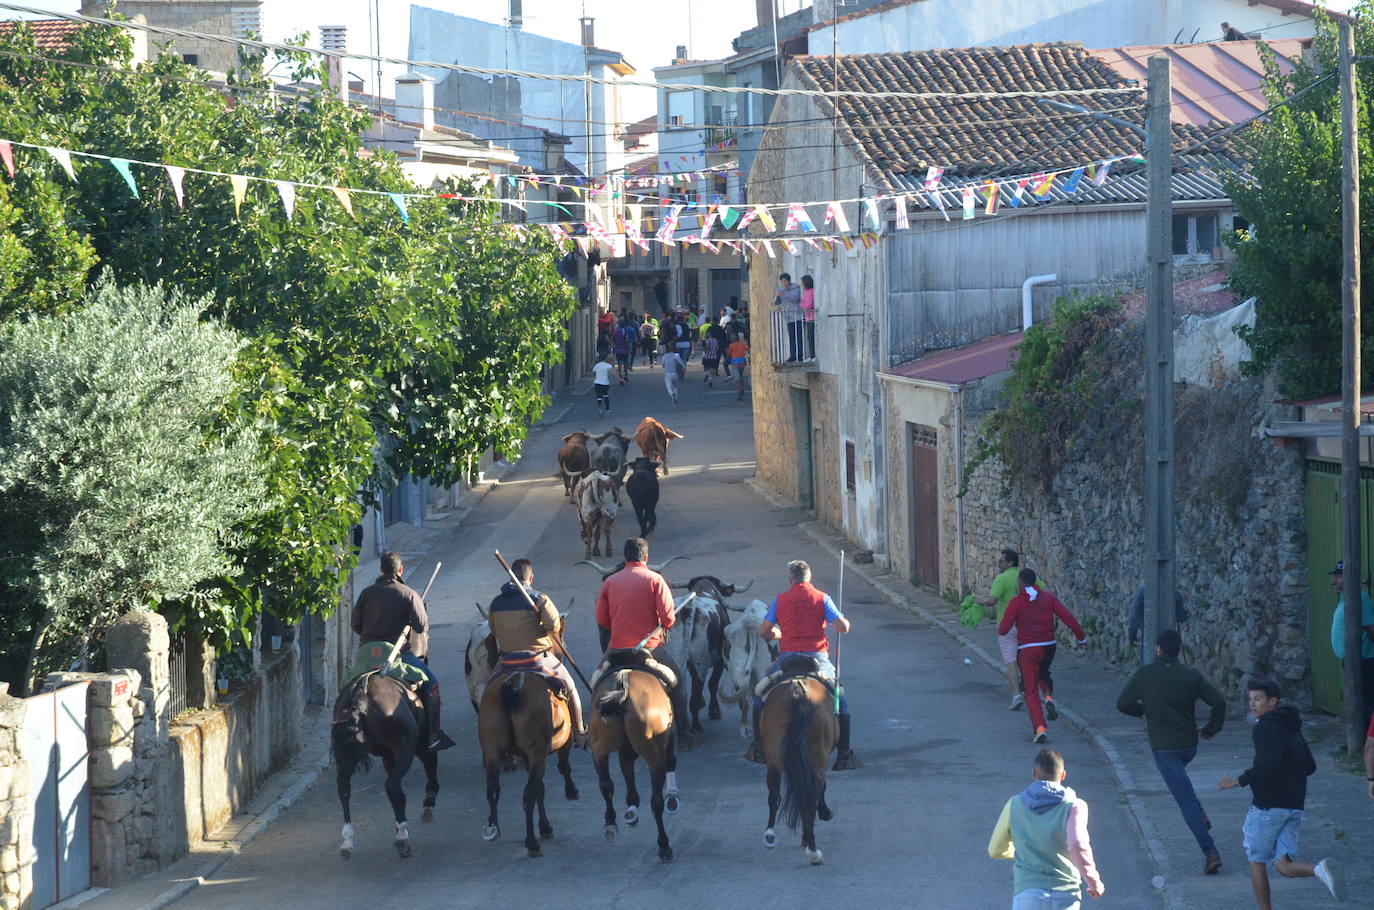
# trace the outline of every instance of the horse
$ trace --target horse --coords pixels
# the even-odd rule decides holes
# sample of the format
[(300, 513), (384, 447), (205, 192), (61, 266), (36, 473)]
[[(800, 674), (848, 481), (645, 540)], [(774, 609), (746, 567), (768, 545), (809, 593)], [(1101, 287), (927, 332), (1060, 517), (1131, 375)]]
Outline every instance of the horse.
[(651, 786), (650, 804), (657, 827), (658, 858), (666, 864), (674, 859), (663, 821), (665, 806), (669, 814), (675, 814), (681, 805), (676, 783), (676, 761), (674, 721), (670, 695), (658, 677), (646, 670), (624, 667), (607, 672), (595, 685), (589, 730), (592, 756), (601, 793), (605, 801), (604, 832), (607, 841), (614, 843), (618, 833), (614, 803), (614, 787), (609, 768), (610, 755), (617, 752), (626, 787), (626, 807), (624, 821), (634, 827), (639, 821), (639, 794), (636, 786), (634, 765), (637, 757), (643, 757), (649, 769)]
[(393, 809), (396, 825), (394, 847), (401, 859), (412, 855), (402, 780), (418, 756), (427, 776), (422, 819), (431, 823), (439, 785), (437, 778), (437, 753), (430, 750), (417, 754), (425, 714), (402, 682), (372, 672), (357, 678), (347, 685), (337, 698), (332, 715), (331, 741), (337, 779), (337, 789), (344, 816), (340, 853), (345, 860), (351, 859), (354, 848), (353, 828), (350, 809), (351, 779), (356, 772), (370, 768), (370, 755), (381, 757), (386, 776), (385, 790)]
[[(771, 689), (765, 699), (758, 723), (766, 767), (769, 815), (763, 843), (770, 849), (778, 844), (774, 829), (781, 802), (782, 818), (794, 830), (798, 822), (802, 824), (802, 844), (811, 865), (824, 863), (823, 853), (816, 846), (814, 826), (816, 818), (827, 822), (834, 816), (825, 799), (827, 762), (839, 735), (834, 710), (834, 697), (824, 683), (812, 677), (798, 676), (781, 681)], [(780, 783), (785, 785), (780, 799)]]
[[(487, 825), (482, 829), (482, 838), (490, 842), (499, 838), (498, 808), (501, 776), (507, 755), (516, 754), (524, 761), (527, 771), (527, 781), (523, 794), (526, 831), (525, 846), (530, 857), (542, 856), (541, 839), (551, 839), (554, 833), (545, 810), (544, 774), (548, 756), (557, 752), (558, 768), (564, 779), (566, 800), (577, 800), (580, 794), (571, 777), (572, 723), (566, 697), (554, 694), (547, 679), (536, 672), (522, 671), (487, 685), (480, 699), (478, 718), (478, 734), (486, 777), (486, 792), (489, 809)], [(534, 818), (536, 809), (539, 817), (538, 838), (535, 834)], [(560, 638), (565, 617), (561, 617), (558, 634)]]

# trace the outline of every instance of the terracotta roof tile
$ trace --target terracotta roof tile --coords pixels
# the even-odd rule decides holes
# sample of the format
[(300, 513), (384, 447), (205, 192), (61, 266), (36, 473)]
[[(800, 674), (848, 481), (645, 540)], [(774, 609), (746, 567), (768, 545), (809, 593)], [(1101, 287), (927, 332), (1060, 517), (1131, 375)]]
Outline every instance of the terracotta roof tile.
[(72, 35), (79, 29), (84, 27), (84, 23), (61, 19), (41, 19), (37, 20), (20, 20), (0, 21), (0, 36), (5, 36), (14, 31), (16, 21), (24, 21), (33, 36), (38, 47), (47, 50), (64, 50), (69, 46)]

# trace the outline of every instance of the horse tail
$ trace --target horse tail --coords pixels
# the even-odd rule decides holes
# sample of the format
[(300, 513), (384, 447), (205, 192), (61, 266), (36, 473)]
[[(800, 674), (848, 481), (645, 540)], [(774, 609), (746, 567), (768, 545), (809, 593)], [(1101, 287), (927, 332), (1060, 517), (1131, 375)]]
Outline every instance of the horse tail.
[(333, 758), (339, 773), (350, 776), (360, 771), (367, 771), (370, 767), (370, 758), (362, 725), (367, 698), (368, 675), (357, 679), (350, 685), (341, 698), (331, 730), (331, 741)]
[(502, 705), (507, 714), (512, 717), (519, 711), (524, 689), (524, 673), (516, 673), (501, 684), (500, 693)]
[(619, 716), (624, 716), (629, 695), (628, 690), (625, 684), (626, 674), (622, 673), (617, 673), (615, 680), (609, 689), (596, 699), (596, 708), (603, 719)]
[(793, 693), (791, 711), (783, 745), (784, 786), (781, 808), (782, 820), (791, 828), (795, 829), (800, 820), (815, 813), (819, 803), (820, 789), (816, 774), (812, 768), (806, 742), (813, 720), (812, 707), (803, 690)]

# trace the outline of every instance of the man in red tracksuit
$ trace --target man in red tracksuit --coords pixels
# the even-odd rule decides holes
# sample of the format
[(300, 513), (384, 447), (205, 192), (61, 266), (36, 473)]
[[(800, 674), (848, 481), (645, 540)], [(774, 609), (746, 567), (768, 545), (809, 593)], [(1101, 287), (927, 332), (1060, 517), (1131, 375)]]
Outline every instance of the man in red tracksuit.
[[(1052, 720), (1059, 717), (1053, 699), (1053, 685), (1049, 670), (1056, 651), (1055, 626), (1057, 618), (1068, 626), (1080, 647), (1085, 644), (1085, 636), (1079, 623), (1054, 594), (1043, 590), (1038, 586), (1036, 572), (1024, 567), (1017, 576), (1021, 591), (1009, 602), (997, 632), (1005, 636), (1014, 627), (1017, 633), (1017, 662), (1021, 672), (1025, 691), (1025, 699), (1033, 729), (1032, 742), (1043, 743), (1047, 740), (1046, 715)], [(1041, 692), (1043, 688), (1044, 703), (1042, 711)]]

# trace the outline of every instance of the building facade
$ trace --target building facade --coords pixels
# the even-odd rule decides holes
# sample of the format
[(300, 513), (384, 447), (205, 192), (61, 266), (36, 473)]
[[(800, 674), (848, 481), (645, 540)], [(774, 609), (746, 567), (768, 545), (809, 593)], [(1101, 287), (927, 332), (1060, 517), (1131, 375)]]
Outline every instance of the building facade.
[[(244, 38), (262, 33), (262, 0), (120, 0), (117, 4), (108, 0), (82, 0), (80, 13), (92, 16), (105, 16), (113, 7), (121, 14), (131, 18), (141, 16), (149, 26), (176, 28), (229, 38)], [(166, 52), (176, 55), (185, 62), (211, 72), (226, 74), (235, 70), (238, 64), (238, 48), (231, 43), (198, 38), (174, 37), (150, 33), (149, 38), (150, 51), (153, 56)]]

